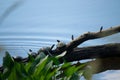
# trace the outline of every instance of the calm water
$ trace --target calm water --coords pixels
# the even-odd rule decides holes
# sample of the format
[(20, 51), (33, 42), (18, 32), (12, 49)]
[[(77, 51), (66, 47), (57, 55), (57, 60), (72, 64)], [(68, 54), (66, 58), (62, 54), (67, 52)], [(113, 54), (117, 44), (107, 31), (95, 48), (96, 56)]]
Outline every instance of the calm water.
[[(120, 10), (117, 8), (120, 7), (119, 2), (119, 0), (105, 0), (98, 0), (94, 1), (88, 0), (78, 0), (74, 1), (67, 0), (63, 1), (63, 0), (58, 1), (54, 0), (50, 1), (39, 0), (33, 1), (35, 0), (27, 1), (27, 0), (17, 7), (11, 11), (9, 11), (9, 7), (14, 4), (17, 0), (6, 1), (2, 0), (4, 1), (0, 1), (0, 7), (1, 11), (0, 14), (0, 18), (7, 11), (8, 13), (4, 18), (2, 21), (2, 24), (0, 24), (0, 65), (2, 62), (2, 57), (4, 56), (5, 52), (5, 51), (9, 51), (12, 56), (18, 56), (26, 57), (27, 55), (28, 50), (31, 49), (36, 52), (42, 47), (45, 47), (50, 46), (53, 44), (57, 44), (56, 39), (60, 40), (66, 43), (67, 43), (72, 40), (71, 39), (71, 35), (74, 35), (74, 37), (77, 37), (82, 34), (89, 31), (99, 31), (101, 25), (102, 27), (103, 25), (104, 29), (105, 29), (112, 26), (120, 25), (120, 18), (119, 13), (120, 15)], [(95, 40), (91, 40), (84, 43), (80, 45), (80, 47), (85, 46), (98, 45), (113, 42), (119, 42), (120, 39), (119, 34), (116, 35), (113, 35), (113, 36)], [(104, 79), (99, 79), (99, 80), (109, 80), (106, 78), (107, 79), (102, 78)], [(98, 75), (97, 75), (97, 80), (98, 80)]]

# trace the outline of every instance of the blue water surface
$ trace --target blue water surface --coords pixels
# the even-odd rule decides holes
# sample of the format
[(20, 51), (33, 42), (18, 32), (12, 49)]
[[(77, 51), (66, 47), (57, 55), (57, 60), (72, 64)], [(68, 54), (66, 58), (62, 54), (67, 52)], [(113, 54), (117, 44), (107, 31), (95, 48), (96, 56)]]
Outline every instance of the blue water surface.
[[(0, 62), (2, 65), (2, 57), (4, 56), (5, 52), (5, 51), (9, 51), (12, 56), (18, 56), (26, 57), (29, 49), (31, 49), (36, 52), (42, 47), (45, 47), (50, 46), (53, 44), (57, 44), (56, 39), (60, 40), (66, 43), (67, 43), (72, 40), (71, 39), (71, 35), (74, 35), (75, 38), (86, 32), (90, 31), (92, 32), (99, 31), (99, 30), (102, 25), (104, 30), (112, 26), (115, 26), (120, 25), (120, 11), (119, 6), (120, 0), (1, 0), (0, 3), (0, 54)], [(87, 41), (80, 45), (79, 47), (95, 45), (99, 45), (107, 43), (115, 42), (119, 42), (120, 38), (119, 36), (120, 34), (117, 34), (112, 36), (100, 39)], [(98, 79), (98, 74), (96, 80), (108, 80), (103, 78), (102, 79)]]

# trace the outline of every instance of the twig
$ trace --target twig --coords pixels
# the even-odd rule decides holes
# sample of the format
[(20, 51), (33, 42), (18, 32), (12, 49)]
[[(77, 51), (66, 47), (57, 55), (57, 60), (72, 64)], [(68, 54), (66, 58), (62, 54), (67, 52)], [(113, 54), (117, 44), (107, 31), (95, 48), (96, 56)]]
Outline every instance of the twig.
[(100, 31), (100, 33), (103, 29), (103, 26), (101, 26)]
[(74, 36), (72, 34), (71, 39), (74, 40)]

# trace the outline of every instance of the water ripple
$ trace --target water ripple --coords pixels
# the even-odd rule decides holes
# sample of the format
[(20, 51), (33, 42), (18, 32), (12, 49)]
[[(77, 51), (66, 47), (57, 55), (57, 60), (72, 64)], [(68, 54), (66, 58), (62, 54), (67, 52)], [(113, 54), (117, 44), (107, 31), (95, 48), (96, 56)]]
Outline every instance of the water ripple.
[(43, 47), (45, 47), (50, 46), (54, 44), (57, 44), (56, 40), (58, 39), (65, 42), (67, 42), (71, 39), (68, 39), (70, 35), (71, 34), (63, 34), (65, 35), (58, 33), (48, 33), (50, 32), (46, 33), (29, 33), (25, 32), (27, 33), (24, 33), (20, 32), (22, 33), (16, 32), (10, 32), (4, 33), (6, 32), (0, 32), (0, 47), (4, 47), (3, 50), (10, 51), (10, 52), (13, 51), (19, 50), (23, 50), (23, 52), (30, 50), (28, 49), (32, 49), (36, 51), (40, 48)]

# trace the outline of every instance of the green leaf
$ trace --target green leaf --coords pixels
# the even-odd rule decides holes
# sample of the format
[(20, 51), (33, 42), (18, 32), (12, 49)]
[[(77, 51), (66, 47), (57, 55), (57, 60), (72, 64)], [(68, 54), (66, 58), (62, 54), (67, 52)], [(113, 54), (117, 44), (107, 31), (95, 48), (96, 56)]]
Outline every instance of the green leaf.
[(14, 64), (14, 60), (13, 59), (7, 51), (4, 58), (3, 56), (3, 67), (6, 68), (6, 67), (11, 69), (12, 68)]
[(68, 63), (62, 63), (64, 64), (60, 67), (62, 68), (63, 68), (63, 69), (68, 67), (71, 66), (71, 63), (67, 62)]
[(3, 63), (4, 71), (3, 72), (4, 76), (3, 74), (3, 79), (9, 78), (8, 77), (11, 73), (14, 66), (14, 60), (13, 59), (7, 51), (6, 54), (4, 58), (3, 59)]
[[(29, 72), (29, 68), (30, 69), (32, 64), (35, 60), (29, 53), (28, 55), (29, 60), (24, 66), (26, 71)], [(37, 64), (37, 63), (36, 62), (36, 64)], [(30, 73), (31, 75), (31, 72)]]
[(3, 80), (3, 75), (0, 71), (0, 80)]
[(35, 60), (33, 56), (30, 54), (28, 54), (28, 56), (29, 62), (33, 62)]
[(17, 76), (20, 80), (21, 77), (22, 80), (27, 78), (28, 77), (29, 77), (28, 73), (26, 71), (23, 63), (17, 63), (16, 61), (15, 66), (15, 68)]
[[(33, 74), (35, 70), (37, 65), (43, 57), (43, 56), (38, 55), (35, 59), (34, 62), (33, 62), (28, 70), (28, 72), (31, 76)], [(30, 64), (26, 65), (29, 66), (29, 65)]]
[(70, 77), (76, 70), (75, 66), (72, 66), (68, 68), (65, 70), (65, 75), (68, 77)]
[(59, 65), (60, 63), (58, 59), (54, 57), (50, 57), (49, 60), (50, 62), (52, 60), (55, 65)]
[(19, 78), (17, 78), (17, 75), (15, 69), (12, 69), (12, 71), (10, 75), (8, 76), (8, 80), (17, 80), (18, 79), (19, 80)]
[(26, 72), (29, 72), (30, 67), (31, 69), (32, 62), (29, 62), (24, 65)]
[[(43, 74), (42, 71), (45, 67), (48, 59), (48, 56), (47, 56), (41, 60), (36, 66), (35, 74), (33, 75), (38, 75), (39, 76)], [(44, 71), (43, 70), (43, 72), (44, 72)]]
[(44, 75), (45, 74), (46, 75), (50, 73), (50, 69), (51, 69), (53, 65), (53, 61), (50, 61), (50, 62), (46, 64), (44, 69), (45, 71)]
[(74, 73), (70, 79), (71, 80), (79, 80), (80, 78), (79, 74), (78, 73)]
[(55, 77), (55, 76), (58, 72), (60, 69), (60, 67), (56, 67), (58, 68), (55, 68), (51, 71), (52, 72), (47, 75), (46, 80), (54, 80), (51, 78)]

